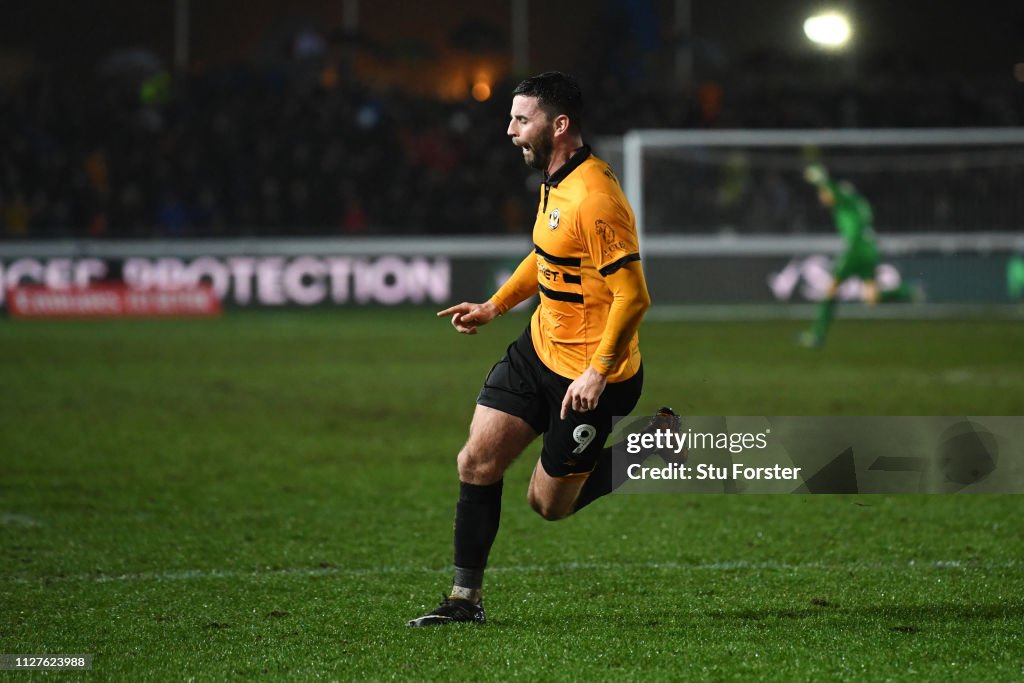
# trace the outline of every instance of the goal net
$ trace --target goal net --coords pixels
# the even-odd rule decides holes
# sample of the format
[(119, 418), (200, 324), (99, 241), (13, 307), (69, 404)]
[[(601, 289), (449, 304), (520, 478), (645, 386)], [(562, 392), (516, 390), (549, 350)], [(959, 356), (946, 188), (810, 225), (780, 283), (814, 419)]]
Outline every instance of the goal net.
[(880, 234), (956, 233), (963, 238), (981, 233), (1019, 233), (1024, 226), (1024, 128), (990, 129), (784, 130), (643, 130), (599, 142), (598, 149), (618, 170), (642, 235), (700, 235), (759, 234), (770, 235), (834, 234), (830, 214), (817, 203), (816, 191), (803, 180), (803, 170), (811, 161), (824, 164), (833, 178), (850, 181), (871, 203)]

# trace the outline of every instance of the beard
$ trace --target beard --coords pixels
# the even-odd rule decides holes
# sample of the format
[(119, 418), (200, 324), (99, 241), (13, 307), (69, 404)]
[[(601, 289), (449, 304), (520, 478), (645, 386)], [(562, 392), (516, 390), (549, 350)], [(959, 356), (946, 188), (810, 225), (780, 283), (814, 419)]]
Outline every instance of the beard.
[(553, 150), (553, 134), (549, 131), (542, 134), (535, 142), (530, 144), (528, 153), (524, 155), (524, 161), (526, 165), (537, 170), (546, 171), (550, 162)]

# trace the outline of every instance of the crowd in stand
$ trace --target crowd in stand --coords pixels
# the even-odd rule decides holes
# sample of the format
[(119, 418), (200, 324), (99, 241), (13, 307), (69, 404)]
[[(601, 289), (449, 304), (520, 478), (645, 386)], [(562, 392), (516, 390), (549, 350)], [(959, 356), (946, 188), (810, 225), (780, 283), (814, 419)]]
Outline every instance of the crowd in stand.
[[(438, 102), (345, 79), (330, 84), (295, 77), (288, 69), (252, 66), (170, 80), (141, 98), (138, 83), (99, 77), (72, 82), (36, 78), (0, 90), (0, 235), (4, 238), (112, 238), (485, 233), (529, 231), (535, 210), (538, 175), (527, 169), (504, 135), (512, 83), (499, 83), (488, 101)], [(852, 102), (860, 126), (906, 126), (1021, 125), (1024, 120), (1020, 99), (976, 91), (954, 81), (912, 87), (906, 83), (863, 91), (854, 98), (839, 88), (812, 90), (796, 82), (766, 81), (755, 76), (699, 84), (687, 91), (628, 84), (618, 78), (591, 79), (587, 88), (589, 134), (620, 134), (634, 127), (838, 127), (846, 124)]]
[(166, 101), (145, 103), (119, 84), (62, 87), (37, 83), (0, 103), (0, 136), (11, 143), (0, 155), (0, 187), (5, 233), (8, 237), (151, 237), (321, 234), (362, 234), (372, 232), (496, 232), (523, 222), (524, 170), (504, 138), (504, 113), (486, 104), (448, 104), (412, 99), (396, 92), (380, 93), (355, 84), (333, 88), (301, 88), (273, 71), (237, 71), (174, 84)]

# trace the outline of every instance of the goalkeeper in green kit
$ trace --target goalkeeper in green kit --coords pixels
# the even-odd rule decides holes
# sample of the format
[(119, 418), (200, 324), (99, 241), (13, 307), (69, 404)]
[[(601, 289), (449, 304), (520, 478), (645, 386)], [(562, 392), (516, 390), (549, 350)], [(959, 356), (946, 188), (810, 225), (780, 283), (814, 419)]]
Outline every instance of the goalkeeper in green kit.
[(799, 342), (802, 346), (818, 348), (823, 345), (835, 311), (839, 286), (845, 279), (857, 277), (863, 281), (862, 296), (865, 303), (872, 304), (881, 302), (908, 301), (912, 299), (912, 290), (904, 284), (897, 288), (880, 292), (875, 279), (875, 271), (879, 262), (879, 254), (873, 227), (873, 214), (870, 204), (850, 183), (831, 180), (824, 166), (813, 164), (805, 170), (804, 178), (817, 188), (819, 199), (823, 206), (832, 210), (837, 230), (845, 242), (845, 248), (834, 267), (833, 278), (825, 297), (820, 303), (813, 327), (800, 335)]

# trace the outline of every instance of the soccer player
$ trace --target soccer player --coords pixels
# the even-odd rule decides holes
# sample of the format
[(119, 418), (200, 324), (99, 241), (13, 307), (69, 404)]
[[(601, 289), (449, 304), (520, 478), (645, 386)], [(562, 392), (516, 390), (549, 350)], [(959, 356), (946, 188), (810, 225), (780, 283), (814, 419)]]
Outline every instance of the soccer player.
[(1012, 257), (1007, 264), (1007, 273), (1006, 271), (1008, 297), (1013, 301), (1024, 298), (1024, 254), (1019, 254)]
[(524, 80), (514, 91), (507, 133), (527, 165), (544, 173), (533, 231), (534, 247), (507, 282), (485, 303), (462, 303), (440, 311), (461, 334), (476, 334), (479, 328), (539, 292), (540, 301), (525, 332), (509, 346), (505, 355), (490, 371), (478, 396), (467, 442), (458, 455), (460, 490), (454, 522), (454, 581), (450, 594), (437, 609), (407, 623), (410, 627), (486, 620), (481, 596), (484, 568), (499, 527), (503, 474), (515, 458), (540, 434), (544, 434), (543, 448), (529, 484), (528, 503), (546, 520), (562, 520), (613, 489), (611, 449), (603, 447), (615, 415), (628, 415), (640, 398), (643, 376), (637, 331), (650, 300), (642, 270), (633, 213), (612, 170), (584, 144), (581, 131), (583, 107), (580, 89), (573, 77), (551, 71)]
[(879, 254), (873, 227), (873, 214), (870, 204), (850, 183), (831, 180), (824, 166), (813, 164), (805, 169), (804, 178), (817, 189), (819, 200), (824, 207), (831, 209), (837, 231), (845, 242), (845, 248), (833, 269), (833, 278), (825, 297), (819, 305), (816, 319), (811, 329), (801, 334), (797, 341), (804, 347), (819, 348), (823, 345), (835, 311), (838, 289), (843, 281), (852, 277), (859, 277), (864, 281), (861, 294), (865, 303), (874, 304), (881, 302), (910, 301), (914, 292), (905, 284), (893, 290), (880, 291), (875, 280), (875, 272), (879, 262)]

